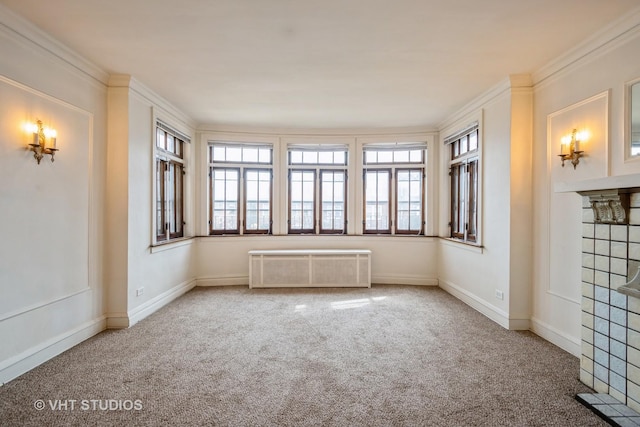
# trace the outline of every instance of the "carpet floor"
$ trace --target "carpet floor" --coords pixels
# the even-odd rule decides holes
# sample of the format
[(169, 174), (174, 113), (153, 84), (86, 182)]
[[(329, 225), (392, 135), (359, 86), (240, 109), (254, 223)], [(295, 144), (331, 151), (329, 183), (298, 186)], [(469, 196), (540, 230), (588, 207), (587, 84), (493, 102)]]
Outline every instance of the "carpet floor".
[(368, 289), (303, 289), (251, 290), (245, 287), (196, 288), (130, 328), (103, 332), (0, 387), (0, 426), (88, 425), (344, 426), (601, 426), (608, 425), (575, 400), (575, 394), (592, 391), (578, 381), (579, 360), (530, 332), (507, 331), (438, 288), (378, 285)]

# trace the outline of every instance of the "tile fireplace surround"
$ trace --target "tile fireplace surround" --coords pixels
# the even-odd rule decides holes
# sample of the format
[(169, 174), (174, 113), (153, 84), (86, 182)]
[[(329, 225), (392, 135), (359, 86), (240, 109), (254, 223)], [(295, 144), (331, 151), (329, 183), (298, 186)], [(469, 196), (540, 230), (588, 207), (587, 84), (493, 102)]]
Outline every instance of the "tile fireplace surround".
[(634, 410), (640, 413), (640, 299), (617, 291), (633, 277), (640, 266), (640, 175), (623, 176), (586, 181), (568, 186), (560, 191), (575, 191), (582, 195), (583, 202), (582, 219), (582, 329), (580, 380), (600, 394), (607, 394)]

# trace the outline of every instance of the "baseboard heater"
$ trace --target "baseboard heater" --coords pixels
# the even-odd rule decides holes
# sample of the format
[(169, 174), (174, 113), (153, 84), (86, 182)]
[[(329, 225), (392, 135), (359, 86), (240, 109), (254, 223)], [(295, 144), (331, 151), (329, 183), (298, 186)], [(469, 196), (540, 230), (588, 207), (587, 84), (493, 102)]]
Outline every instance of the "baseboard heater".
[(297, 250), (255, 250), (249, 251), (249, 283), (250, 288), (308, 287), (371, 287), (371, 250), (335, 250), (329, 249)]

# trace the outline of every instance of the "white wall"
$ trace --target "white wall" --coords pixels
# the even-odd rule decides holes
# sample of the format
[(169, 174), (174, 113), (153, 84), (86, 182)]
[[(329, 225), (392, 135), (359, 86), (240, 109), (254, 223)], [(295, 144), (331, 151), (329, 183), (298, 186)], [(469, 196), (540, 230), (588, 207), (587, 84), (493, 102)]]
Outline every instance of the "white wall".
[[(154, 122), (158, 118), (188, 135), (193, 135), (193, 125), (186, 116), (148, 89), (125, 76), (110, 76), (0, 5), (0, 199), (4, 209), (0, 209), (3, 236), (0, 247), (0, 385), (110, 326), (125, 327), (136, 322), (195, 285), (195, 238), (152, 248), (152, 220)], [(47, 156), (38, 166), (27, 146), (30, 137), (23, 129), (24, 124), (38, 119), (58, 130), (58, 150), (53, 164)], [(187, 229), (190, 236), (195, 235), (194, 158), (188, 148), (187, 167)]]
[[(533, 160), (534, 172), (534, 228), (533, 309), (532, 328), (537, 333), (576, 355), (580, 354), (581, 234), (581, 199), (577, 194), (553, 192), (555, 183), (640, 172), (640, 159), (625, 161), (624, 147), (625, 135), (625, 83), (640, 77), (640, 29), (640, 17), (636, 14), (593, 40), (583, 45), (535, 75), (534, 138)], [(589, 157), (582, 159), (576, 170), (569, 165), (562, 169), (558, 158), (560, 141), (555, 138), (547, 140), (549, 116), (556, 117), (558, 112), (590, 98), (603, 94), (608, 98), (608, 108), (603, 113), (608, 121), (608, 130), (598, 123), (591, 131), (599, 136), (592, 138), (584, 148)], [(577, 108), (577, 116), (566, 120), (585, 118), (595, 115), (590, 110)]]
[(130, 76), (113, 75), (109, 83), (109, 150), (114, 152), (108, 167), (108, 174), (114, 179), (109, 195), (110, 217), (118, 218), (118, 222), (111, 225), (114, 235), (109, 242), (109, 252), (114, 260), (110, 264), (110, 273), (114, 280), (109, 282), (110, 288), (108, 327), (129, 327), (167, 302), (195, 286), (195, 240), (191, 238), (195, 235), (193, 180), (195, 176), (193, 142), (185, 147), (186, 190), (185, 199), (186, 240), (151, 247), (154, 231), (152, 210), (155, 179), (154, 171), (155, 121), (159, 119), (193, 139), (193, 126), (188, 118)]
[[(480, 239), (478, 247), (443, 239), (440, 243), (438, 278), (442, 287), (505, 327), (516, 329), (527, 329), (529, 320), (530, 260), (528, 253), (531, 218), (531, 196), (530, 139), (531, 95), (530, 82), (526, 76), (514, 76), (497, 86), (453, 116), (440, 132), (441, 141), (475, 121), (479, 121), (480, 139), (480, 162), (481, 192), (479, 208), (479, 221)], [(446, 237), (450, 234), (448, 225), (450, 200), (447, 173), (450, 155), (448, 147), (442, 146), (440, 157), (440, 236)], [(504, 299), (497, 298), (496, 291), (503, 292)]]
[[(106, 75), (35, 30), (21, 19), (0, 8), (0, 159), (0, 222), (3, 235), (0, 244), (0, 384), (15, 377), (103, 329), (105, 325), (104, 311), (103, 248), (100, 242), (105, 234), (104, 221), (106, 137)], [(39, 166), (26, 148), (29, 138), (21, 126), (26, 122), (38, 119), (58, 130), (57, 146), (59, 150), (53, 164), (47, 155)], [(31, 33), (31, 39), (23, 38), (23, 33)]]
[[(436, 219), (436, 187), (431, 178), (437, 176), (432, 170), (437, 167), (437, 148), (435, 144), (435, 133), (422, 129), (362, 130), (345, 130), (237, 129), (226, 130), (204, 125), (199, 139), (198, 178), (198, 216), (200, 225), (196, 266), (198, 285), (249, 284), (249, 266), (248, 251), (263, 249), (368, 249), (372, 251), (372, 282), (423, 285), (437, 285), (437, 238), (421, 236), (361, 236), (362, 212), (362, 160), (361, 156), (362, 144), (376, 142), (427, 142), (427, 177), (426, 195), (427, 235), (434, 235)], [(208, 162), (207, 143), (213, 140), (244, 142), (260, 142), (272, 144), (274, 148), (274, 236), (207, 236), (208, 194), (207, 175)], [(286, 236), (287, 224), (286, 183), (287, 179), (286, 150), (287, 143), (323, 143), (344, 144), (349, 147), (350, 153), (348, 176), (357, 178), (348, 180), (348, 235), (333, 236), (327, 235)]]
[(329, 236), (256, 236), (230, 237), (217, 236), (199, 238), (197, 256), (198, 286), (249, 284), (249, 264), (248, 251), (270, 249), (368, 249), (372, 251), (372, 283), (382, 283), (420, 285), (437, 285), (437, 239), (425, 237)]

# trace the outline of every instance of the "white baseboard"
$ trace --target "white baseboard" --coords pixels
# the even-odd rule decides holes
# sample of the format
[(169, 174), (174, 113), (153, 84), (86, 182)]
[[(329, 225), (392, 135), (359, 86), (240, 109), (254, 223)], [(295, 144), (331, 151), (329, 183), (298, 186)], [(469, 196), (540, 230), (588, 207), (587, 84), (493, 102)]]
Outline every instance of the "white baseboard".
[(138, 322), (184, 294), (196, 286), (196, 279), (190, 279), (166, 291), (128, 312), (128, 327), (132, 326)]
[(196, 279), (196, 286), (200, 286), (204, 287), (211, 286), (226, 286), (249, 285), (249, 276), (235, 275), (229, 275), (225, 276), (218, 276), (200, 277)]
[(572, 337), (548, 324), (536, 318), (531, 318), (531, 330), (536, 334), (578, 358), (581, 356), (581, 338)]
[[(392, 284), (405, 285), (428, 286), (438, 286), (438, 279), (426, 278), (419, 276), (395, 276), (372, 276), (372, 284)], [(231, 286), (244, 285), (248, 286), (249, 282), (249, 277), (240, 275), (231, 275), (227, 276), (219, 276), (215, 277), (211, 276), (207, 277), (200, 277), (196, 279), (196, 286), (202, 287), (213, 286)]]
[(391, 284), (404, 285), (427, 286), (438, 286), (439, 282), (438, 279), (428, 278), (423, 277), (419, 276), (396, 276), (398, 275), (391, 276), (374, 275), (372, 278), (372, 284)]
[(107, 329), (124, 329), (129, 327), (129, 317), (127, 313), (106, 313), (106, 325)]
[(0, 385), (1, 385), (23, 374), (89, 338), (106, 329), (106, 318), (102, 316), (98, 318), (84, 323), (71, 330), (50, 339), (0, 363)]
[(439, 286), (444, 290), (484, 315), (506, 329), (513, 330), (530, 330), (530, 323), (529, 319), (510, 319), (508, 313), (479, 298), (475, 295), (462, 288), (447, 281), (440, 279)]

